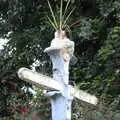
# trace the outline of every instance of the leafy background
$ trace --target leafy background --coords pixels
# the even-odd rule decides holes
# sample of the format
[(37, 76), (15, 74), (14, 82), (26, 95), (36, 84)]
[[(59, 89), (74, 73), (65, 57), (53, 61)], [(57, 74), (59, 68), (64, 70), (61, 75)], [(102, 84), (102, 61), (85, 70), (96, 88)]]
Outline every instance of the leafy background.
[[(75, 42), (75, 57), (71, 60), (70, 71), (70, 83), (76, 85), (81, 89), (89, 92), (95, 95), (99, 98), (99, 104), (95, 106), (90, 105), (81, 101), (73, 100), (73, 107), (72, 120), (120, 120), (120, 53), (120, 0), (71, 0), (71, 4), (70, 8), (75, 7), (76, 8), (69, 21), (71, 30), (68, 34), (69, 38)], [(46, 119), (50, 119), (50, 105), (49, 100), (42, 96), (42, 90), (20, 80), (19, 79), (16, 73), (19, 68), (23, 66), (29, 68), (33, 65), (38, 72), (44, 73), (51, 76), (51, 63), (49, 58), (43, 51), (46, 47), (50, 45), (50, 42), (54, 36), (54, 31), (51, 26), (48, 22), (46, 15), (50, 14), (48, 5), (46, 0), (0, 0), (0, 38), (7, 38), (8, 42), (0, 52), (0, 120), (29, 120), (33, 117), (38, 117), (42, 120)], [(60, 4), (60, 0), (50, 0), (52, 6), (55, 12), (59, 12), (58, 8)], [(29, 90), (30, 87), (36, 91), (36, 98)], [(64, 0), (64, 4), (65, 4), (67, 0)], [(32, 64), (36, 62), (35, 66)]]

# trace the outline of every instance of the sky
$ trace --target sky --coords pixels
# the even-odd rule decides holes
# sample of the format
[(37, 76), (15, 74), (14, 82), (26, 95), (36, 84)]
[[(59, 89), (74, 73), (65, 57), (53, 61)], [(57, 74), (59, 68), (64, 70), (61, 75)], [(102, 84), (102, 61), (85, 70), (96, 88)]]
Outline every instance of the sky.
[(3, 49), (3, 44), (4, 46), (7, 41), (6, 39), (0, 39), (0, 49)]

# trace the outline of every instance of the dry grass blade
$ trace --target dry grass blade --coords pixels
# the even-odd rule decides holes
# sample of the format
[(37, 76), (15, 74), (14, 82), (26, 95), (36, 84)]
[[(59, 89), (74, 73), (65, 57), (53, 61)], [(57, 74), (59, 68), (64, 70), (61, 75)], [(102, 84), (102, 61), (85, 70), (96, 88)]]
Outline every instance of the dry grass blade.
[(53, 20), (49, 19), (51, 18), (47, 16), (48, 19), (51, 24), (54, 28), (56, 31), (57, 29), (57, 28), (54, 23), (54, 22), (51, 21)]
[(67, 2), (64, 12), (65, 10), (63, 17), (64, 18), (66, 14), (70, 1), (71, 0), (67, 0), (69, 1)]
[(73, 8), (68, 15), (64, 21), (63, 26), (64, 28), (64, 26), (73, 12), (75, 9), (76, 8)]
[(71, 31), (69, 25), (66, 24), (65, 27), (69, 34), (71, 33)]
[(47, 0), (48, 2), (48, 3), (50, 10), (51, 13), (56, 27), (58, 28), (58, 26), (54, 13), (50, 4), (49, 0)]
[(62, 28), (62, 17), (63, 5), (63, 0), (61, 0), (61, 4), (60, 13), (60, 31)]

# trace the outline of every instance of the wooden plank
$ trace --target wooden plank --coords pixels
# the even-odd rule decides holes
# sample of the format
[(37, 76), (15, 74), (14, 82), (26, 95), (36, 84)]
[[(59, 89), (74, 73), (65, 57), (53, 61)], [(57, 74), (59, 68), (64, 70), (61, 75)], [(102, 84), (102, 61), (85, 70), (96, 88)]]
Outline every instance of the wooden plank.
[(18, 70), (18, 74), (19, 78), (25, 81), (38, 86), (41, 87), (45, 87), (46, 89), (53, 90), (57, 90), (61, 91), (62, 90), (62, 86), (55, 80), (42, 74), (36, 73), (38, 72), (33, 72), (32, 70), (25, 68), (21, 68)]
[(72, 87), (74, 86), (70, 86), (70, 92), (72, 96), (76, 97), (76, 98), (85, 102), (90, 103), (94, 105), (97, 105), (98, 101), (98, 99), (94, 96), (84, 91), (80, 90), (77, 90), (79, 89)]

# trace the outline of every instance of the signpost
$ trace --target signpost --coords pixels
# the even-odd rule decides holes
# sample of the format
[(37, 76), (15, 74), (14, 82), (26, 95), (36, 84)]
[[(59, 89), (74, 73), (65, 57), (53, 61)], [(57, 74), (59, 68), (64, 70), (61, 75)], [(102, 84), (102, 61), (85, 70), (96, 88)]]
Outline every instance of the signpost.
[(61, 42), (62, 46), (59, 47), (58, 45), (56, 48), (56, 44), (54, 47), (54, 41), (51, 46), (45, 49), (45, 51), (50, 57), (52, 61), (53, 65), (53, 78), (48, 77), (44, 75), (32, 71), (26, 68), (21, 68), (18, 70), (18, 74), (19, 78), (23, 80), (38, 86), (43, 87), (50, 92), (46, 91), (46, 96), (49, 96), (51, 100), (52, 110), (52, 120), (71, 120), (71, 104), (74, 97), (78, 99), (91, 104), (96, 105), (98, 101), (96, 97), (76, 88), (72, 87), (74, 86), (69, 85), (69, 63), (72, 53), (73, 55), (74, 49), (74, 43), (68, 39), (64, 41)]

